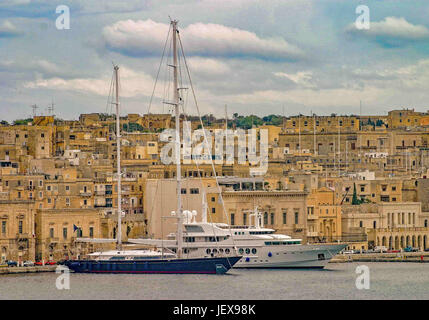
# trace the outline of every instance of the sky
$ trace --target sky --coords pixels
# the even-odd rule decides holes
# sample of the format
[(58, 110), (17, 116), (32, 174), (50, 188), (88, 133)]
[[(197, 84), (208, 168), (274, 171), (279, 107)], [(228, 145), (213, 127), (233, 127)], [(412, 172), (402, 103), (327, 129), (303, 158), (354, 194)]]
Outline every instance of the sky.
[[(170, 17), (179, 21), (180, 34), (201, 114), (209, 113), (223, 117), (225, 104), (230, 117), (233, 113), (262, 115), (332, 114), (385, 114), (392, 109), (413, 108), (417, 111), (429, 111), (429, 0), (365, 0), (116, 0), (0, 0), (0, 119), (9, 121), (32, 116), (31, 105), (38, 105), (37, 114), (49, 114), (48, 105), (54, 101), (56, 116), (63, 119), (77, 119), (80, 113), (109, 112), (111, 106), (107, 103), (112, 75), (112, 62), (120, 66), (121, 88), (121, 113), (147, 113), (169, 27)], [(166, 100), (164, 79), (168, 69), (164, 59), (150, 111), (154, 113), (167, 113), (170, 108), (161, 102)], [(70, 10), (70, 29), (57, 30), (56, 21), (61, 14), (56, 12), (57, 6), (66, 5)], [(362, 13), (355, 8), (365, 4), (369, 10), (369, 29), (358, 29), (355, 22)], [(190, 90), (183, 90), (187, 113), (196, 115), (196, 108), (192, 103)]]

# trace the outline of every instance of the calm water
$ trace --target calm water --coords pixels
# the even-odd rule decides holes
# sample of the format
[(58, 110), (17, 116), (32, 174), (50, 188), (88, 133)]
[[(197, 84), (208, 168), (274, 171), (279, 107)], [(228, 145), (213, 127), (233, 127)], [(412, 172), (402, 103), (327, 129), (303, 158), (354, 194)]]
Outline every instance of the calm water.
[[(308, 299), (429, 299), (429, 264), (411, 263), (340, 263), (338, 264), (329, 264), (326, 270), (245, 270), (235, 269), (230, 271), (228, 275), (219, 276), (213, 275), (125, 275), (91, 274), (70, 274), (70, 290), (56, 290), (56, 273), (47, 273), (16, 275), (0, 275), (0, 299), (187, 299)], [(355, 284), (357, 275), (354, 269), (361, 264), (367, 265), (370, 270), (370, 290), (357, 290)]]

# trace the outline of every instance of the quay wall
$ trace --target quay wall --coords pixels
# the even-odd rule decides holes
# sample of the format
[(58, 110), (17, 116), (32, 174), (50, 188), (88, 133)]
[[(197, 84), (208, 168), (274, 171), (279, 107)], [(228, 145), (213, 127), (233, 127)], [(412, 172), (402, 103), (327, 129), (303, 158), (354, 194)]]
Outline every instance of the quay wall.
[(23, 267), (4, 267), (0, 268), (0, 275), (5, 274), (16, 274), (27, 273), (48, 272), (55, 272), (57, 265), (52, 265), (48, 266), (43, 266)]
[(380, 253), (358, 254), (339, 254), (329, 261), (331, 263), (359, 262), (421, 262), (425, 263), (429, 262), (429, 252), (410, 252), (408, 253), (402, 252), (398, 253)]

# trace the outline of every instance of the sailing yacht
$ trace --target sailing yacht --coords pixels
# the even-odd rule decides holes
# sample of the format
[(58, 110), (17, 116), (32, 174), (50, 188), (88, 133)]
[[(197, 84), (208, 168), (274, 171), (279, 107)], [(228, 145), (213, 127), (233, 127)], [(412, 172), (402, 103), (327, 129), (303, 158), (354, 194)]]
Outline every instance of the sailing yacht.
[[(123, 250), (122, 243), (121, 221), (122, 217), (121, 200), (121, 145), (119, 103), (119, 67), (114, 65), (116, 103), (116, 133), (117, 155), (117, 174), (118, 198), (117, 217), (118, 221), (117, 232), (117, 249), (105, 252), (97, 252), (87, 255), (87, 259), (66, 261), (65, 265), (75, 272), (84, 273), (184, 273), (207, 274), (224, 274), (242, 258), (234, 251), (227, 255), (206, 257), (184, 258), (183, 249), (183, 212), (181, 201), (181, 172), (180, 149), (181, 144), (180, 131), (180, 102), (178, 82), (177, 39), (177, 21), (171, 21), (173, 46), (173, 65), (169, 65), (173, 68), (174, 82), (173, 80), (174, 100), (171, 104), (175, 106), (176, 146), (177, 194), (177, 209), (174, 215), (177, 221), (177, 233), (174, 253), (167, 253), (157, 250)], [(110, 240), (100, 238), (98, 242), (105, 242)], [(92, 242), (91, 239), (81, 241)]]

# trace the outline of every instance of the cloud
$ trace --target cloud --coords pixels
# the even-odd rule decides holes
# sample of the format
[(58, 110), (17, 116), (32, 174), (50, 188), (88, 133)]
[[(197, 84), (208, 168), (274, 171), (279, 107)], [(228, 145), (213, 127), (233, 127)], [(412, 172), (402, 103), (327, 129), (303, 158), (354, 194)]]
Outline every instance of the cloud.
[(187, 60), (191, 74), (205, 75), (210, 76), (223, 75), (227, 74), (231, 71), (228, 65), (218, 60), (209, 58), (196, 57), (192, 57)]
[(11, 38), (16, 37), (22, 35), (22, 32), (21, 32), (17, 29), (15, 25), (13, 25), (10, 21), (6, 20), (0, 26), (0, 38)]
[[(255, 33), (218, 24), (212, 24), (196, 23), (189, 25), (181, 30), (185, 54), (197, 56), (216, 57), (251, 57), (263, 59), (270, 59), (293, 60), (302, 58), (303, 54), (302, 50), (280, 38), (260, 38)], [(107, 48), (120, 53), (131, 56), (160, 55), (169, 29), (169, 25), (155, 22), (149, 19), (144, 21), (135, 21), (131, 20), (119, 21), (112, 25), (104, 27), (103, 36)]]
[[(81, 78), (67, 79), (56, 77), (45, 79), (40, 79), (24, 83), (24, 88), (32, 89), (41, 88), (53, 90), (71, 91), (108, 97), (111, 80), (111, 77), (105, 76), (104, 77), (94, 78)], [(142, 72), (138, 73), (126, 67), (121, 67), (120, 70), (121, 88), (120, 93), (121, 97), (127, 97), (150, 96), (152, 92), (154, 81), (150, 76)]]
[(0, 7), (3, 6), (9, 6), (24, 5), (29, 4), (31, 0), (2, 0), (1, 4), (0, 2)]
[(20, 61), (16, 60), (6, 60), (0, 61), (0, 72), (22, 73), (29, 74), (35, 73), (42, 75), (46, 77), (52, 77), (57, 76), (64, 77), (68, 78), (76, 76), (76, 71), (72, 70), (71, 67), (63, 65), (58, 65), (52, 62), (43, 59), (25, 60), (21, 59)]
[(390, 46), (399, 46), (411, 42), (429, 40), (429, 29), (423, 25), (416, 25), (409, 23), (404, 17), (386, 17), (385, 19), (379, 22), (370, 22), (370, 29), (357, 29), (353, 23), (346, 28), (347, 33), (363, 37), (380, 42), (382, 44)]
[(290, 74), (282, 72), (274, 72), (273, 74), (277, 77), (282, 78), (286, 78), (290, 80), (296, 84), (300, 86), (307, 87), (315, 87), (314, 83), (313, 82), (313, 72), (311, 71), (301, 71), (303, 72), (298, 72), (294, 74)]

